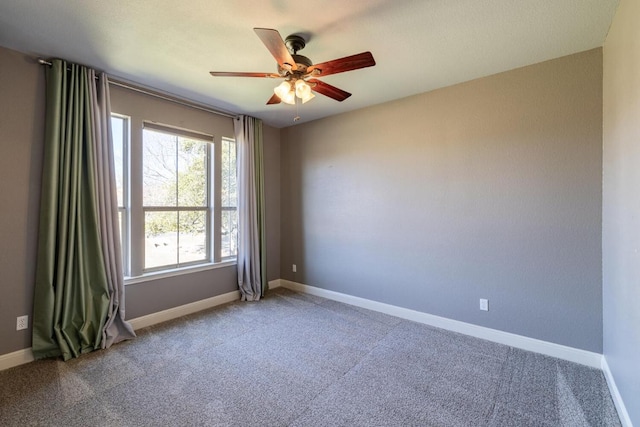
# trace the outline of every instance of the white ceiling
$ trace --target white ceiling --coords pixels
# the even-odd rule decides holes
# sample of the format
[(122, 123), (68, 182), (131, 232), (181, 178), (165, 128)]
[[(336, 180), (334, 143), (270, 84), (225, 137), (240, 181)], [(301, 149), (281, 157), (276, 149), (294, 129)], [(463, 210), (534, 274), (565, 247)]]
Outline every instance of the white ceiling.
[(265, 105), (278, 81), (272, 79), (211, 77), (209, 71), (242, 71), (275, 72), (276, 62), (251, 28), (258, 27), (278, 29), (283, 38), (292, 33), (303, 34), (309, 43), (301, 53), (318, 63), (370, 50), (378, 64), (374, 67), (324, 77), (323, 81), (352, 93), (352, 97), (341, 103), (320, 95), (299, 107), (300, 123), (396, 99), (558, 57), (602, 46), (619, 0), (261, 0), (108, 0), (0, 0), (0, 45), (37, 56), (59, 57), (107, 71), (110, 75), (235, 113), (244, 113), (263, 119), (265, 123), (278, 127), (292, 126), (296, 107), (283, 104), (269, 106)]

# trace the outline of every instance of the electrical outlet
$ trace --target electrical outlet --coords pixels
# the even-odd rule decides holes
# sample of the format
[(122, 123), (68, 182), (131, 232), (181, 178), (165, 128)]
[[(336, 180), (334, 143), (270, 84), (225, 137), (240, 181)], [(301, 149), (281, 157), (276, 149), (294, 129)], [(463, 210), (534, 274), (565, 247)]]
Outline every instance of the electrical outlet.
[(296, 264), (292, 264), (292, 272), (295, 272), (293, 273), (297, 272), (297, 269)]
[(489, 310), (488, 303), (488, 299), (480, 299), (480, 310), (484, 311), (488, 311)]
[(17, 321), (16, 330), (23, 330), (28, 328), (28, 315), (23, 315), (25, 316), (21, 316), (17, 317)]

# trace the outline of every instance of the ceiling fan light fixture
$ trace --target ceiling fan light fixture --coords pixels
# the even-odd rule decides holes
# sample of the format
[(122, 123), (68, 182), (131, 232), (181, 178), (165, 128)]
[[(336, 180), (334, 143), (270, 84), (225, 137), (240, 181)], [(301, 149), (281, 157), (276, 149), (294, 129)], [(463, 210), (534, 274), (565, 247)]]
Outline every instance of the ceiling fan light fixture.
[(302, 79), (298, 79), (295, 83), (295, 88), (296, 96), (301, 99), (303, 104), (314, 98), (316, 96), (312, 93), (310, 85), (306, 81)]
[(280, 97), (281, 98), (283, 98), (290, 90), (291, 92), (291, 86), (289, 81), (284, 81), (274, 88), (274, 93)]
[(311, 92), (310, 92), (303, 97), (301, 97), (301, 99), (303, 104), (314, 98), (316, 96)]
[(290, 105), (295, 105), (295, 94), (293, 90), (291, 90), (284, 95), (284, 97), (281, 97), (282, 102), (283, 102)]
[(274, 93), (280, 98), (282, 102), (293, 105), (295, 102), (295, 94), (292, 87), (290, 81), (283, 81), (282, 83), (274, 88)]
[(296, 96), (302, 99), (306, 97), (310, 92), (311, 94), (311, 89), (309, 85), (302, 79), (298, 79), (295, 83), (295, 88)]

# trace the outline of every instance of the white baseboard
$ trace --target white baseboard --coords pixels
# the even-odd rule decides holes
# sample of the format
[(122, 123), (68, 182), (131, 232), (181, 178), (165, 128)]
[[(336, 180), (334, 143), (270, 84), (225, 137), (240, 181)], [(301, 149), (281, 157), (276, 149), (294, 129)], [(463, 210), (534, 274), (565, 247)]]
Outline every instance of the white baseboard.
[(627, 411), (614, 379), (613, 375), (610, 369), (605, 355), (602, 360), (601, 368), (607, 382), (609, 389), (620, 419), (621, 423), (624, 427), (633, 427), (630, 417)]
[(136, 330), (140, 329), (197, 312), (223, 304), (239, 300), (240, 296), (240, 291), (234, 291), (224, 294), (198, 301), (147, 315), (128, 320), (132, 327)]
[(282, 286), (281, 281), (281, 279), (274, 279), (276, 280), (269, 281), (268, 284), (268, 288), (270, 289), (274, 289), (278, 288)]
[(307, 293), (364, 308), (380, 312), (409, 320), (491, 341), (526, 350), (531, 351), (601, 369), (602, 355), (598, 353), (583, 350), (519, 335), (450, 319), (375, 301), (281, 279), (280, 286), (293, 290)]
[(31, 347), (23, 349), (11, 353), (0, 355), (0, 371), (24, 364), (34, 361), (34, 358)]

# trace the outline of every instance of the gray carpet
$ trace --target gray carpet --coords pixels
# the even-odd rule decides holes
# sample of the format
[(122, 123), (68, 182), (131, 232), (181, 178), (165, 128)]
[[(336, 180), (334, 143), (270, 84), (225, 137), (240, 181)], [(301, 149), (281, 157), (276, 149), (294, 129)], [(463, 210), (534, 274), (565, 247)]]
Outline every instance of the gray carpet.
[(591, 368), (422, 325), (371, 311), (279, 288), (259, 303), (233, 303), (138, 331), (140, 338), (66, 362), (47, 359), (0, 372), (0, 426), (441, 426), (620, 426), (603, 374)]

